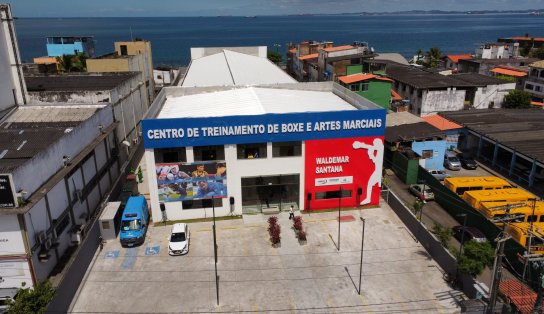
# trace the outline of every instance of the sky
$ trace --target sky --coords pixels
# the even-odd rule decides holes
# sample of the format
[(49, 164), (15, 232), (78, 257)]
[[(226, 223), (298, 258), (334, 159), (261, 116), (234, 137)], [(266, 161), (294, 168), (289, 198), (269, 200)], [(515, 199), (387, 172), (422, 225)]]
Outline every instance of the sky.
[(513, 10), (540, 9), (544, 12), (544, 0), (398, 0), (89, 0), (13, 0), (11, 4), (14, 17), (160, 17), (183, 16), (208, 16), (231, 15), (239, 16), (303, 14), (342, 13), (367, 12), (389, 12), (411, 10), (434, 10), (465, 11), (488, 10)]

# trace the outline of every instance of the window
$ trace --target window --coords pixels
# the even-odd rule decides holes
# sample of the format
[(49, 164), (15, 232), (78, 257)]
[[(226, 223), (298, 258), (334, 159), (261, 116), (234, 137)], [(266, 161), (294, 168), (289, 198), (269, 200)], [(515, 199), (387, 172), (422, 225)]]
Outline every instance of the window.
[(544, 78), (544, 70), (542, 70), (538, 73), (540, 73), (539, 76), (540, 78)]
[[(340, 194), (340, 190), (332, 190), (334, 191), (316, 192), (315, 195), (315, 199), (318, 200), (326, 199), (339, 198)], [(342, 193), (341, 198), (350, 198), (352, 195), (352, 190), (347, 190), (341, 189)]]
[(538, 77), (538, 70), (536, 69), (532, 69), (531, 72), (530, 76)]
[(351, 91), (358, 91), (358, 84), (350, 84), (349, 87)]
[[(210, 199), (203, 199), (199, 200), (196, 200), (182, 201), (182, 204), (183, 210), (190, 209), (211, 208), (212, 208), (212, 200)], [(214, 201), (213, 206), (216, 207), (222, 207), (222, 199), (220, 198), (214, 198), (213, 201)]]
[(538, 218), (537, 220), (538, 216), (536, 215), (528, 215), (527, 218), (526, 222), (537, 222)]
[(180, 148), (157, 149), (154, 150), (155, 159), (155, 162), (158, 163), (182, 162), (186, 162), (186, 151), (184, 147)]
[(431, 158), (435, 155), (434, 154), (433, 150), (423, 150), (422, 153), (422, 158), (427, 159)]
[(194, 159), (196, 161), (203, 161), (224, 160), (225, 158), (224, 149), (224, 145), (218, 145), (214, 146), (203, 146), (193, 147)]
[(253, 144), (241, 144), (237, 145), (237, 158), (240, 159), (245, 159), (266, 158), (267, 156), (267, 144), (265, 143), (257, 143)]
[(533, 90), (533, 87), (535, 87), (531, 84), (526, 84), (525, 87), (526, 89)]
[(110, 229), (110, 225), (109, 221), (102, 221), (102, 228), (103, 230), (107, 230)]
[(302, 145), (300, 141), (296, 141), (292, 142), (278, 142), (272, 143), (272, 149), (273, 157), (282, 157), (301, 156), (301, 147)]
[(128, 55), (127, 45), (120, 45), (120, 47), (121, 55), (124, 56)]
[(60, 236), (62, 233), (67, 227), (70, 222), (70, 217), (68, 214), (68, 212), (65, 212), (64, 216), (58, 220), (53, 220), (53, 225), (55, 225), (55, 233), (57, 237), (61, 237)]
[(368, 91), (369, 87), (369, 83), (367, 82), (363, 83), (361, 85), (361, 91)]

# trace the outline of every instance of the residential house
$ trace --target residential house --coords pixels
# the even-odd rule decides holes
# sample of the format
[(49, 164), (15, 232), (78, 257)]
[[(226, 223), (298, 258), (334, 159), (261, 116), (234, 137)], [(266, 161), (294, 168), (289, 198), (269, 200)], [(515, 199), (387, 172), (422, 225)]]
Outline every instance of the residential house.
[(416, 183), (419, 166), (429, 170), (439, 170), (443, 169), (444, 155), (447, 148), (447, 143), (445, 139), (445, 132), (431, 125), (419, 117), (407, 112), (399, 112), (395, 113), (389, 113), (386, 120), (385, 139), (385, 156), (384, 161), (396, 174), (404, 182), (408, 184)]
[(519, 58), (497, 59), (459, 59), (458, 70), (461, 73), (476, 73), (486, 75), (492, 75), (491, 70), (499, 66), (514, 67), (522, 67), (527, 66), (532, 63), (539, 60), (535, 58)]
[(492, 77), (476, 74), (469, 73), (450, 75), (444, 75), (419, 69), (413, 67), (391, 66), (387, 69), (387, 76), (395, 80), (393, 88), (403, 99), (407, 100), (410, 112), (416, 115), (423, 116), (434, 114), (441, 111), (454, 111), (472, 108), (478, 109), (485, 108), (500, 108), (502, 104), (504, 96), (508, 91), (515, 88), (515, 83), (500, 80)]
[(519, 57), (519, 43), (515, 42), (509, 43), (487, 43), (481, 44), (476, 48), (475, 59), (504, 59), (515, 58)]
[(544, 38), (542, 37), (530, 37), (528, 33), (523, 36), (517, 36), (505, 38), (499, 38), (498, 41), (500, 43), (518, 43), (520, 49), (536, 49), (544, 47)]
[(287, 54), (287, 61), (286, 68), (288, 73), (299, 81), (304, 82), (310, 81), (310, 78), (316, 78), (318, 73), (317, 68), (318, 49), (333, 47), (333, 43), (326, 41), (322, 42), (312, 41), (304, 41), (296, 45), (290, 44)]
[(349, 74), (348, 69), (355, 66), (362, 66), (364, 60), (373, 57), (374, 55), (367, 43), (360, 42), (356, 42), (352, 45), (348, 45), (326, 48), (318, 49), (318, 55), (317, 66), (318, 70), (317, 77), (310, 78), (310, 81), (335, 81), (338, 76), (344, 76)]
[(155, 82), (153, 74), (152, 49), (150, 41), (138, 40), (133, 41), (114, 42), (115, 52), (93, 58), (87, 60), (87, 72), (95, 73), (96, 72), (102, 73), (109, 72), (141, 72), (141, 76), (140, 81), (144, 83), (146, 87), (146, 96), (149, 104), (153, 101), (155, 93)]
[(525, 84), (525, 80), (528, 76), (529, 68), (527, 67), (514, 67), (502, 66), (498, 66), (490, 70), (491, 76), (512, 82), (516, 82), (516, 89), (523, 89)]
[(391, 109), (390, 108), (392, 94), (391, 93), (391, 87), (393, 80), (373, 74), (356, 73), (350, 75), (338, 77), (338, 81), (341, 85), (367, 99), (377, 104), (387, 110)]
[(435, 114), (436, 115), (430, 115), (422, 117), (426, 122), (440, 130), (445, 132), (446, 136), (445, 138), (446, 142), (446, 147), (450, 150), (457, 149), (459, 137), (461, 130), (463, 130), (463, 126), (453, 122), (439, 115)]
[(409, 65), (409, 62), (401, 55), (397, 53), (379, 53), (370, 58), (363, 60), (363, 68), (362, 72), (366, 72), (375, 74), (384, 75), (388, 66), (393, 65)]
[(88, 57), (93, 57), (95, 53), (95, 42), (93, 36), (50, 36), (46, 38), (47, 57), (45, 56), (34, 58), (33, 62), (39, 64), (44, 64), (57, 63), (56, 58), (65, 55), (75, 55), (79, 53), (84, 53)]
[(532, 102), (536, 105), (541, 106), (541, 104), (544, 104), (544, 60), (540, 60), (542, 61), (535, 62), (529, 65), (529, 74), (526, 79), (525, 84), (523, 90), (530, 93), (532, 96)]
[(446, 60), (445, 67), (454, 71), (458, 71), (459, 61), (459, 60), (464, 59), (462, 60), (470, 59), (474, 56), (471, 54), (461, 54), (459, 55), (448, 55), (446, 56)]

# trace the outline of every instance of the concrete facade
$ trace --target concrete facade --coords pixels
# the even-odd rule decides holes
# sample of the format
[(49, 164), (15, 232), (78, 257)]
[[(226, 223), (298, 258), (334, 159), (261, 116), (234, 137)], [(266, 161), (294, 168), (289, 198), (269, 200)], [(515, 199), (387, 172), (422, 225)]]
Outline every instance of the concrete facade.
[(0, 83), (0, 118), (4, 110), (26, 103), (26, 86), (24, 81), (20, 56), (18, 48), (18, 44), (12, 15), (10, 5), (0, 5), (0, 16), (1, 20), (0, 25), (0, 73), (3, 73), (3, 78)]
[(133, 41), (129, 41), (115, 42), (114, 45), (116, 53), (121, 56), (135, 56), (140, 55), (141, 57), (137, 59), (139, 72), (140, 70), (143, 75), (143, 81), (147, 90), (147, 96), (149, 105), (153, 101), (155, 94), (155, 83), (153, 77), (153, 63), (151, 41), (135, 40)]
[[(119, 77), (120, 83), (102, 87), (80, 85), (77, 89), (60, 86), (60, 87), (43, 91), (29, 91), (29, 98), (33, 103), (47, 106), (55, 103), (80, 104), (92, 104), (111, 103), (115, 120), (120, 122), (119, 126), (116, 130), (116, 138), (119, 144), (126, 141), (125, 145), (120, 145), (121, 149), (121, 160), (126, 160), (133, 152), (140, 140), (141, 124), (141, 120), (149, 106), (147, 99), (147, 90), (144, 84), (141, 80), (143, 75), (139, 72), (132, 72), (121, 74), (110, 74), (104, 73), (92, 74), (96, 80), (95, 83), (100, 85), (100, 80)], [(75, 80), (79, 77), (84, 76), (88, 76), (88, 74), (75, 74), (70, 76)], [(55, 80), (56, 77), (67, 77), (65, 73), (63, 76), (48, 76), (47, 80)]]
[(540, 61), (534, 63), (529, 66), (530, 68), (529, 74), (527, 78), (523, 87), (523, 90), (531, 94), (534, 102), (540, 103), (544, 103), (544, 61)]

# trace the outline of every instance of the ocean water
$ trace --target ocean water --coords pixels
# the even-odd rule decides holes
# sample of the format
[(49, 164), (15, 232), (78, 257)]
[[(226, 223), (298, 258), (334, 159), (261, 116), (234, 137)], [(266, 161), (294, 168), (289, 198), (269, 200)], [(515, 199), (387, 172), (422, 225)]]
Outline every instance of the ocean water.
[(79, 35), (94, 36), (97, 54), (104, 54), (113, 51), (113, 42), (139, 37), (152, 42), (154, 64), (185, 65), (190, 61), (190, 47), (233, 46), (248, 46), (263, 45), (274, 51), (285, 52), (286, 44), (290, 42), (296, 43), (305, 40), (332, 41), (337, 45), (350, 44), (354, 41), (365, 41), (378, 52), (397, 52), (407, 57), (412, 57), (419, 48), (425, 51), (432, 47), (438, 47), (445, 53), (464, 53), (473, 52), (479, 43), (496, 41), (500, 37), (505, 37), (528, 34), (533, 37), (544, 37), (544, 16), (531, 16), (527, 14), (495, 14), (473, 15), (461, 14), (457, 15), (398, 15), (376, 16), (303, 16), (225, 17), (107, 18), (18, 18), (15, 23), (21, 56), (23, 60), (30, 61), (35, 57), (46, 55), (45, 36), (75, 36)]

